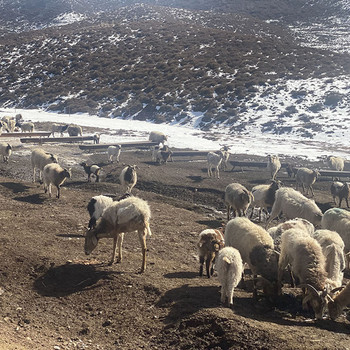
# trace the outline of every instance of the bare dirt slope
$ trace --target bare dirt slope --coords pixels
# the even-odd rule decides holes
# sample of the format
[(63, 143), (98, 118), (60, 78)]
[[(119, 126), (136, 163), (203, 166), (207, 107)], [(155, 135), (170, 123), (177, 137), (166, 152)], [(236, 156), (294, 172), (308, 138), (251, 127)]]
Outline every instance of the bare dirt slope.
[[(209, 227), (219, 227), (226, 221), (222, 196), (226, 185), (237, 180), (250, 188), (259, 183), (267, 183), (269, 176), (266, 171), (252, 168), (223, 172), (219, 180), (206, 178), (205, 162), (180, 159), (163, 166), (152, 164), (148, 150), (123, 151), (120, 162), (139, 165), (139, 180), (133, 192), (149, 202), (152, 212), (151, 226), (153, 235), (148, 241), (148, 264), (145, 274), (138, 274), (141, 264), (141, 251), (137, 236), (130, 232), (124, 239), (124, 259), (122, 263), (108, 266), (112, 248), (111, 240), (102, 240), (91, 256), (86, 257), (83, 251), (84, 235), (88, 220), (87, 204), (92, 195), (109, 194), (121, 195), (123, 191), (117, 179), (123, 164), (107, 164), (105, 153), (94, 154), (82, 153), (76, 145), (44, 145), (46, 149), (58, 154), (63, 165), (72, 166), (73, 178), (64, 185), (61, 199), (48, 198), (40, 184), (31, 182), (30, 151), (34, 145), (17, 145), (9, 164), (0, 164), (0, 349), (267, 349), (349, 349), (350, 324), (345, 314), (336, 322), (325, 320), (316, 323), (310, 320), (312, 313), (301, 310), (300, 290), (286, 288), (284, 296), (274, 306), (262, 298), (254, 302), (249, 282), (247, 290), (238, 289), (235, 293), (235, 307), (233, 311), (220, 305), (219, 285), (216, 278), (198, 277), (199, 264), (197, 260), (196, 243), (199, 231)], [(78, 164), (83, 159), (103, 165), (103, 176), (101, 183), (87, 183), (82, 167)], [(332, 205), (328, 180), (315, 183), (316, 199), (324, 210)], [(281, 172), (280, 177), (288, 187), (294, 183)], [(236, 155), (239, 159), (259, 158)]]

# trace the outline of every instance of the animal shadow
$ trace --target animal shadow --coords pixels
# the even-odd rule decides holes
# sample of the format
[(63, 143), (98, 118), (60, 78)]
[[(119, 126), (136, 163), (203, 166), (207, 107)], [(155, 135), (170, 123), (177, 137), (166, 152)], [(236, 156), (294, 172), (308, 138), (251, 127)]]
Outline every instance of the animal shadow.
[(30, 195), (22, 197), (16, 197), (13, 199), (22, 202), (24, 202), (32, 204), (43, 204), (45, 201), (45, 199), (40, 196), (42, 195), (38, 194), (34, 194)]
[(20, 193), (28, 191), (31, 188), (21, 183), (9, 182), (2, 182), (0, 185), (8, 189), (13, 191), (13, 193)]

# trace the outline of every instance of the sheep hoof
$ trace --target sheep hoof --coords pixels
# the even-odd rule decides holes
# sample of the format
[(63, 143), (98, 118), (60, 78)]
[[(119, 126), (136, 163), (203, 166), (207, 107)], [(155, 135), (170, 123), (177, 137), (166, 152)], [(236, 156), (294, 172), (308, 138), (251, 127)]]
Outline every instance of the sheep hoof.
[(112, 266), (113, 265), (113, 261), (110, 261), (108, 264), (108, 266)]

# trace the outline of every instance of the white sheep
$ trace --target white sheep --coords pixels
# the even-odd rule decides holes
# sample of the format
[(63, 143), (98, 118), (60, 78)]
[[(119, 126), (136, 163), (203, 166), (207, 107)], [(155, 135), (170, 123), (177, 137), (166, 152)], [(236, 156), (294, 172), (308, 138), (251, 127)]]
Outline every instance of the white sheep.
[(227, 146), (223, 146), (221, 149), (222, 155), (221, 169), (225, 171), (228, 167), (228, 162), (230, 155), (229, 148)]
[(136, 169), (139, 168), (135, 165), (127, 165), (122, 171), (119, 177), (122, 187), (125, 188), (127, 193), (131, 193), (131, 191), (136, 184), (137, 182), (137, 174)]
[(12, 146), (8, 143), (1, 142), (0, 145), (0, 154), (3, 158), (3, 162), (6, 163), (10, 162), (9, 161), (9, 158), (12, 152)]
[(325, 267), (325, 259), (320, 244), (304, 230), (297, 228), (292, 228), (282, 233), (281, 242), (281, 252), (278, 265), (278, 284), (281, 284), (284, 270), (289, 264), (293, 276), (298, 278), (300, 283), (299, 287), (304, 288), (308, 288), (302, 302), (303, 308), (307, 310), (307, 303), (310, 302), (315, 314), (316, 319), (322, 319), (324, 309), (330, 297), (328, 293), (333, 285), (332, 281), (327, 278), (327, 273)]
[(39, 170), (39, 176), (40, 182), (42, 179), (42, 172), (45, 166), (46, 165), (50, 163), (58, 163), (58, 161), (57, 156), (51, 153), (45, 152), (44, 150), (40, 149), (35, 149), (32, 151), (31, 158), (31, 164), (33, 171), (33, 182), (35, 182), (36, 172), (36, 170)]
[(344, 158), (340, 157), (332, 156), (328, 156), (326, 160), (327, 163), (330, 168), (337, 171), (343, 171), (344, 169), (345, 162)]
[(79, 163), (81, 164), (79, 165), (83, 166), (85, 172), (88, 176), (87, 182), (91, 182), (91, 175), (95, 175), (96, 179), (96, 180), (94, 181), (99, 182), (99, 180), (101, 169), (98, 165), (95, 164), (91, 165), (87, 165), (86, 162)]
[(50, 198), (51, 196), (51, 184), (55, 185), (57, 189), (57, 193), (56, 197), (60, 199), (60, 190), (61, 186), (67, 178), (71, 178), (71, 169), (62, 168), (59, 164), (53, 163), (52, 163), (45, 165), (45, 166), (43, 170), (43, 176), (44, 190), (46, 194), (48, 191)]
[(280, 170), (281, 166), (281, 164), (278, 156), (276, 155), (268, 155), (267, 166), (267, 170), (270, 172), (272, 181), (273, 180), (275, 180), (277, 172)]
[(259, 207), (259, 220), (261, 223), (261, 214), (264, 210), (266, 214), (268, 213), (267, 209), (272, 207), (275, 200), (275, 194), (277, 190), (281, 187), (281, 182), (277, 180), (272, 180), (272, 184), (266, 184), (258, 185), (253, 187), (251, 192), (254, 199), (251, 204), (252, 209), (251, 216), (252, 218), (254, 211), (254, 207)]
[(306, 194), (307, 196), (310, 188), (312, 196), (313, 196), (315, 195), (314, 194), (312, 186), (316, 181), (320, 174), (317, 170), (313, 170), (303, 167), (304, 168), (299, 168), (296, 174), (296, 187), (297, 191), (300, 184), (302, 187), (303, 193), (305, 193), (305, 186), (306, 188)]
[(254, 297), (257, 297), (257, 288), (256, 283), (257, 279), (257, 275), (261, 275), (260, 280), (262, 283), (265, 294), (272, 296), (276, 296), (279, 291), (279, 287), (276, 282), (277, 282), (278, 258), (279, 253), (275, 251), (273, 241), (268, 232), (258, 225), (251, 222), (248, 218), (242, 217), (237, 217), (228, 222), (225, 229), (225, 247), (229, 246), (238, 249), (243, 261), (248, 264), (254, 276)]
[(342, 285), (343, 277), (343, 272), (345, 268), (345, 261), (344, 250), (345, 246), (343, 240), (337, 232), (324, 229), (320, 230), (316, 230), (313, 237), (317, 240), (321, 247), (326, 260), (326, 269), (329, 279), (333, 281), (335, 287), (339, 287)]
[(33, 132), (34, 130), (34, 124), (31, 122), (27, 122), (20, 124), (21, 131), (24, 132)]
[(312, 223), (314, 226), (320, 225), (322, 217), (322, 212), (319, 208), (314, 201), (304, 196), (299, 192), (291, 188), (281, 188), (276, 191), (275, 203), (274, 202), (269, 219), (267, 220), (266, 227), (268, 227), (269, 223), (283, 212), (284, 216), (288, 219), (301, 218), (305, 219)]
[(108, 160), (111, 163), (113, 163), (113, 157), (117, 158), (116, 159), (116, 162), (119, 163), (119, 161), (121, 150), (121, 145), (118, 145), (114, 146), (110, 146), (107, 148)]
[(149, 141), (154, 142), (161, 143), (165, 143), (163, 142), (167, 141), (167, 137), (164, 133), (157, 131), (152, 131), (149, 136)]
[(16, 121), (14, 119), (10, 119), (8, 123), (7, 122), (8, 130), (9, 132), (13, 133), (15, 130)]
[(329, 301), (328, 306), (329, 316), (330, 316), (332, 320), (334, 320), (338, 317), (339, 317), (343, 310), (346, 306), (350, 305), (350, 282), (348, 282), (343, 290), (336, 295), (335, 295), (334, 299)]
[(86, 254), (89, 255), (97, 246), (99, 239), (104, 238), (113, 238), (113, 251), (112, 258), (109, 264), (112, 265), (115, 259), (117, 243), (119, 249), (118, 262), (122, 262), (122, 241), (121, 234), (129, 232), (137, 231), (141, 243), (143, 259), (142, 258), (141, 272), (144, 272), (146, 267), (146, 235), (151, 236), (151, 232), (149, 222), (151, 215), (150, 207), (147, 202), (137, 197), (130, 197), (113, 203), (103, 211), (103, 213), (96, 223), (96, 227), (86, 232), (84, 249)]
[(82, 136), (82, 127), (80, 126), (71, 125), (69, 126), (68, 126), (67, 130), (68, 134), (70, 137), (73, 136)]
[(230, 218), (230, 212), (232, 207), (234, 218), (238, 214), (239, 216), (246, 215), (246, 212), (252, 200), (254, 199), (250, 191), (248, 190), (242, 185), (238, 183), (233, 183), (228, 185), (225, 189), (225, 195), (224, 199), (227, 210), (227, 220), (231, 219)]
[(224, 304), (227, 297), (228, 307), (233, 308), (233, 297), (234, 289), (239, 283), (242, 278), (243, 270), (243, 264), (242, 259), (238, 250), (232, 247), (226, 247), (219, 251), (217, 258), (216, 266), (217, 276), (219, 281), (221, 285), (221, 303)]
[(216, 256), (220, 249), (224, 248), (224, 239), (223, 235), (219, 230), (213, 229), (204, 229), (199, 235), (199, 239), (197, 244), (200, 266), (199, 276), (203, 276), (203, 267), (205, 261), (206, 267), (207, 277), (209, 278), (213, 275), (214, 269), (214, 265)]
[(331, 185), (331, 186), (330, 190), (333, 198), (334, 203), (336, 206), (336, 197), (340, 198), (339, 199), (339, 207), (341, 207), (342, 200), (345, 199), (346, 204), (349, 209), (350, 186), (349, 183), (343, 183), (338, 181), (334, 181)]
[(208, 152), (207, 157), (207, 169), (208, 177), (209, 177), (213, 176), (213, 172), (212, 170), (214, 167), (214, 177), (216, 172), (216, 176), (219, 180), (220, 177), (219, 174), (219, 168), (223, 158), (223, 154), (220, 150), (219, 154), (212, 152)]
[(63, 137), (63, 133), (67, 130), (69, 126), (68, 124), (64, 125), (60, 125), (60, 124), (53, 123), (51, 127), (52, 136), (54, 137), (55, 136), (55, 132), (58, 133), (60, 133), (61, 137)]

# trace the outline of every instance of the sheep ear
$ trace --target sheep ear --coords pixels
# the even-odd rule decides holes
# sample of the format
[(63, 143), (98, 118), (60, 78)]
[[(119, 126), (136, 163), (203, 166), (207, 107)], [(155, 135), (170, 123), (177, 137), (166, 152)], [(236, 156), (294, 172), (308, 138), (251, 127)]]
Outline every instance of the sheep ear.
[(223, 257), (223, 261), (224, 261), (228, 264), (229, 264), (230, 266), (231, 262), (228, 258), (229, 257), (224, 256), (226, 257)]

